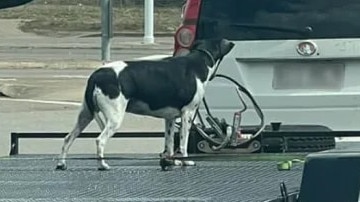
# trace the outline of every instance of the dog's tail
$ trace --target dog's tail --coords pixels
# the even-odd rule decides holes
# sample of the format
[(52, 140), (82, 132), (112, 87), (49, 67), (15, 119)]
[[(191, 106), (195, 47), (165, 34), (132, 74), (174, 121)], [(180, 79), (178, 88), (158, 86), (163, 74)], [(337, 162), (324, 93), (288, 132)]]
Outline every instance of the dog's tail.
[(94, 100), (94, 96), (95, 82), (94, 77), (91, 75), (88, 80), (87, 83), (85, 91), (84, 100), (91, 114), (94, 116), (96, 109), (96, 104)]
[(100, 113), (97, 106), (95, 94), (94, 96), (95, 84), (94, 80), (93, 82), (93, 77), (90, 77), (87, 84), (85, 92), (84, 103), (87, 107), (89, 111), (94, 118), (101, 130), (105, 127), (105, 125), (104, 121), (100, 115)]
[(112, 69), (108, 68), (101, 68), (96, 70), (96, 71), (92, 73), (87, 81), (84, 98), (84, 104), (86, 104), (90, 113), (94, 117), (100, 128), (104, 128), (104, 122), (101, 118), (99, 113), (101, 111), (97, 103), (97, 96), (99, 93), (98, 89), (99, 90), (101, 91), (101, 94), (109, 95), (110, 98), (116, 96), (116, 93), (120, 93), (120, 89), (118, 85), (117, 80), (116, 74)]

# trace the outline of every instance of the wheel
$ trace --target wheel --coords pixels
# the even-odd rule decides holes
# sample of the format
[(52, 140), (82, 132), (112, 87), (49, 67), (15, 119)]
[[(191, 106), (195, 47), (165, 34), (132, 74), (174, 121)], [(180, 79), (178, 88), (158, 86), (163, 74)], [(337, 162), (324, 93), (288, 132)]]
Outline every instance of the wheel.
[(202, 152), (198, 149), (198, 143), (204, 139), (199, 135), (197, 131), (193, 130), (191, 130), (189, 135), (188, 148), (188, 153), (196, 154), (197, 153), (204, 153)]

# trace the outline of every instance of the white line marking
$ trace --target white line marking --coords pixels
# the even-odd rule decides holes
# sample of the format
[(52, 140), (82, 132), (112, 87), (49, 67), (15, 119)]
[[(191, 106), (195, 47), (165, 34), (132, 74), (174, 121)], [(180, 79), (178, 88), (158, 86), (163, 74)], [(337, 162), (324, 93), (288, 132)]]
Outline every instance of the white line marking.
[(15, 81), (18, 79), (14, 78), (0, 78), (0, 81)]
[(338, 137), (337, 139), (336, 137), (336, 142), (360, 142), (360, 137)]
[(132, 59), (134, 60), (158, 60), (168, 57), (173, 56), (171, 55), (150, 55), (148, 56), (141, 57), (137, 58)]
[(78, 75), (54, 75), (51, 77), (56, 78), (85, 78), (85, 79), (89, 77), (90, 76)]
[(22, 102), (29, 102), (36, 103), (49, 104), (64, 105), (81, 106), (81, 103), (79, 102), (60, 101), (41, 100), (27, 99), (20, 99), (4, 98), (0, 98), (0, 101), (5, 101)]

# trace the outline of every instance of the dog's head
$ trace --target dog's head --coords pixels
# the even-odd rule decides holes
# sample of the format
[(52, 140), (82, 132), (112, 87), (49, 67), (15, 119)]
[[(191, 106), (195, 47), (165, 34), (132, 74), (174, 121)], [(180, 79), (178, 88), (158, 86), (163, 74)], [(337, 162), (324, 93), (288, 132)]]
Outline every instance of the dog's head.
[(218, 62), (220, 60), (231, 51), (235, 44), (225, 39), (207, 39), (205, 40), (199, 40), (194, 42), (190, 49), (190, 51), (200, 51), (206, 54), (212, 62), (211, 67), (215, 66)]

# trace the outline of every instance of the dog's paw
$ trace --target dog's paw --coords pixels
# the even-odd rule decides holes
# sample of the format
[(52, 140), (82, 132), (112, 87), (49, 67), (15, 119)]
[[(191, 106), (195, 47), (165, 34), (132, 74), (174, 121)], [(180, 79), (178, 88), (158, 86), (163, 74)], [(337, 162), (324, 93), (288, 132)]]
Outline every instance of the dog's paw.
[(183, 166), (196, 166), (196, 163), (193, 161), (189, 161), (191, 160), (187, 161), (183, 161)]
[(56, 170), (66, 170), (67, 168), (66, 164), (58, 164), (55, 169)]
[(193, 161), (187, 161), (179, 160), (175, 159), (174, 162), (175, 166), (196, 166), (196, 163)]
[[(196, 165), (194, 161), (190, 160), (184, 160), (187, 159), (187, 154), (185, 158), (184, 156), (181, 152), (177, 152), (176, 154), (175, 152), (174, 158), (175, 158), (174, 162), (175, 160), (175, 165), (178, 166), (194, 166)], [(179, 159), (176, 159), (177, 158)]]
[(100, 163), (98, 167), (99, 172), (100, 171), (104, 171), (112, 169), (111, 168), (108, 164), (104, 163)]
[(174, 165), (175, 165), (174, 160), (165, 158), (161, 158), (160, 160), (160, 164), (162, 171), (170, 171), (172, 170)]
[(98, 167), (98, 170), (101, 171), (106, 171), (110, 170), (110, 167)]

